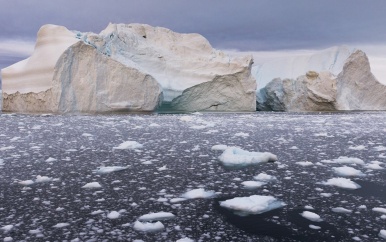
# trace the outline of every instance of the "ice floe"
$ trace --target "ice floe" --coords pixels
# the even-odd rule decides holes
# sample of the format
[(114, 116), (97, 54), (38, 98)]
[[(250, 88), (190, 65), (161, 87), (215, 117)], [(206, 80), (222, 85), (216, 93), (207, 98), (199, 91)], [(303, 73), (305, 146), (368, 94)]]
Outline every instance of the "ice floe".
[(104, 167), (99, 167), (95, 170), (93, 172), (101, 174), (106, 174), (114, 172), (119, 171), (125, 170), (129, 168), (129, 166), (106, 166)]
[(157, 221), (173, 219), (176, 217), (173, 213), (167, 212), (159, 212), (155, 213), (151, 213), (144, 215), (141, 216), (137, 219), (142, 222)]
[(206, 191), (202, 188), (197, 188), (199, 189), (194, 189), (187, 192), (183, 194), (182, 195), (183, 198), (188, 199), (206, 198), (211, 198), (215, 196), (215, 192), (213, 191)]
[(361, 172), (361, 171), (351, 167), (345, 166), (341, 167), (336, 167), (332, 168), (335, 173), (340, 176), (364, 176), (365, 174)]
[(123, 150), (128, 149), (139, 149), (143, 148), (143, 145), (135, 141), (128, 141), (124, 142), (120, 144), (116, 147), (113, 147), (113, 149)]
[(349, 179), (345, 178), (330, 178), (332, 179), (328, 179), (326, 182), (322, 182), (322, 184), (332, 186), (334, 186), (347, 189), (358, 189), (362, 187), (358, 184), (354, 182)]
[(133, 226), (134, 230), (142, 232), (157, 232), (161, 231), (165, 229), (165, 226), (160, 222), (159, 221), (155, 223), (145, 222), (143, 223), (139, 221), (136, 221)]
[(92, 183), (88, 183), (81, 187), (87, 189), (92, 189), (101, 188), (102, 186), (97, 182), (90, 182)]
[(272, 196), (253, 195), (248, 197), (238, 197), (220, 202), (220, 206), (233, 210), (237, 214), (241, 215), (256, 214), (260, 214), (272, 210), (282, 207), (286, 205), (284, 202), (280, 201)]
[(264, 163), (277, 161), (277, 156), (271, 153), (267, 152), (249, 152), (237, 147), (229, 147), (224, 150), (224, 152), (220, 155), (219, 159), (224, 166), (229, 167), (242, 167)]
[(323, 221), (319, 215), (315, 213), (308, 211), (303, 211), (300, 215), (305, 218), (311, 221), (315, 222), (319, 222)]

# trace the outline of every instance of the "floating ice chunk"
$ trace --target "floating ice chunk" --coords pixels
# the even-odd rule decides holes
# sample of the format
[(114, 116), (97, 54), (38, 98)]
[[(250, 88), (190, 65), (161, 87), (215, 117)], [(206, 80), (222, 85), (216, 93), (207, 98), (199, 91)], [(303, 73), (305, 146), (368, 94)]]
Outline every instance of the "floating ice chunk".
[(365, 168), (375, 170), (383, 170), (384, 168), (380, 166), (381, 165), (374, 163), (370, 163), (372, 164), (366, 164)]
[(13, 146), (9, 146), (5, 147), (1, 147), (0, 150), (1, 151), (3, 151), (12, 149), (16, 148)]
[(240, 132), (238, 133), (237, 133), (233, 136), (245, 138), (249, 137), (249, 134), (248, 133)]
[(91, 215), (96, 215), (104, 213), (104, 211), (102, 210), (97, 210), (92, 212), (91, 211)]
[(142, 222), (157, 221), (173, 219), (175, 218), (175, 215), (169, 212), (158, 212), (156, 213), (151, 213), (144, 215), (140, 216), (138, 220)]
[(303, 211), (300, 215), (305, 218), (311, 221), (315, 222), (319, 222), (323, 221), (319, 215), (315, 213), (307, 211)]
[(13, 241), (13, 238), (8, 236), (9, 237), (4, 237), (3, 241), (5, 242), (9, 242)]
[(309, 228), (317, 230), (321, 229), (321, 227), (319, 226), (314, 225), (310, 224), (309, 227)]
[(265, 173), (262, 173), (258, 174), (259, 175), (252, 177), (256, 180), (261, 181), (271, 181), (276, 180), (276, 177), (271, 175), (269, 175)]
[(219, 150), (223, 151), (227, 149), (229, 147), (227, 145), (223, 145), (219, 144), (221, 145), (216, 145), (212, 146), (211, 150)]
[(354, 150), (365, 150), (366, 148), (367, 147), (363, 145), (360, 145), (356, 146), (350, 146), (349, 149)]
[(92, 182), (90, 183), (85, 184), (87, 185), (82, 186), (82, 188), (89, 189), (101, 188), (102, 186), (97, 182)]
[(386, 230), (380, 230), (379, 234), (377, 235), (380, 237), (384, 239), (386, 239)]
[(184, 238), (182, 238), (176, 241), (177, 242), (196, 242), (194, 240), (186, 237)]
[(258, 188), (266, 184), (266, 183), (258, 181), (245, 181), (241, 183), (245, 188), (249, 189), (253, 189)]
[(334, 194), (330, 193), (321, 193), (319, 194), (323, 197), (330, 197)]
[(50, 177), (37, 175), (35, 182), (36, 183), (40, 183), (49, 182), (53, 180), (54, 179)]
[(271, 196), (252, 195), (248, 197), (238, 197), (220, 202), (220, 206), (233, 210), (239, 215), (260, 214), (272, 210), (282, 207), (286, 205), (284, 202), (280, 201), (275, 198)]
[(338, 207), (330, 209), (334, 212), (339, 213), (352, 213), (352, 210), (346, 209), (342, 207)]
[(61, 228), (66, 227), (70, 225), (69, 223), (58, 223), (52, 227), (57, 228)]
[(322, 184), (327, 185), (334, 186), (347, 189), (358, 189), (362, 187), (358, 184), (354, 182), (349, 179), (345, 178), (332, 178), (326, 181), (327, 182), (322, 182)]
[(365, 163), (364, 161), (358, 158), (348, 157), (339, 157), (339, 158), (331, 160), (322, 160), (321, 162), (326, 163), (330, 163), (347, 164), (355, 164), (364, 165)]
[(378, 151), (385, 151), (386, 149), (386, 147), (384, 146), (378, 146), (373, 148), (375, 149), (373, 150)]
[(362, 205), (358, 206), (358, 209), (367, 209), (367, 206), (365, 205)]
[(200, 189), (194, 189), (187, 192), (182, 195), (183, 198), (189, 199), (206, 198), (211, 198), (215, 196), (215, 192), (213, 191), (206, 191), (202, 188), (198, 188)]
[(307, 161), (302, 161), (294, 163), (301, 166), (310, 166), (315, 165), (311, 162)]
[(148, 126), (151, 127), (160, 127), (160, 125), (156, 123), (152, 123)]
[(96, 171), (95, 169), (93, 172), (101, 174), (106, 174), (118, 171), (121, 171), (129, 168), (129, 166), (106, 166), (104, 167), (98, 167)]
[(87, 137), (92, 137), (94, 135), (87, 133), (83, 133), (82, 136)]
[(167, 168), (166, 165), (163, 166), (157, 169), (159, 171), (164, 171), (169, 169)]
[(376, 207), (372, 209), (372, 211), (386, 214), (386, 208)]
[(120, 213), (116, 211), (111, 211), (107, 216), (107, 218), (112, 219), (116, 219), (120, 217)]
[(165, 227), (164, 226), (161, 222), (151, 223), (147, 222), (143, 223), (139, 221), (136, 221), (134, 224), (134, 230), (144, 232), (156, 232), (164, 230)]
[(342, 176), (364, 176), (365, 174), (361, 172), (361, 171), (351, 167), (345, 166), (341, 167), (336, 167), (332, 168), (337, 175)]
[(50, 157), (44, 161), (48, 162), (52, 162), (57, 161), (57, 159)]
[(179, 118), (180, 121), (189, 122), (193, 121), (194, 119), (194, 117), (192, 116), (183, 116)]
[(169, 202), (174, 203), (178, 203), (184, 201), (188, 200), (186, 199), (188, 198), (173, 198), (169, 200), (171, 201)]
[(243, 150), (237, 147), (229, 147), (220, 155), (219, 159), (222, 163), (224, 166), (231, 167), (244, 167), (249, 165), (253, 165), (262, 163), (271, 162), (277, 161), (277, 156), (271, 153), (267, 152), (251, 152)]
[(124, 142), (120, 144), (116, 147), (112, 148), (115, 149), (123, 150), (128, 149), (139, 149), (143, 148), (143, 145), (135, 141), (128, 141)]
[(34, 182), (33, 180), (26, 180), (18, 182), (19, 184), (25, 186), (29, 186), (35, 183)]
[(5, 232), (8, 232), (13, 229), (14, 225), (6, 225), (0, 228), (0, 229)]
[(309, 210), (313, 210), (315, 209), (311, 206), (309, 205), (305, 205), (307, 206), (304, 206), (304, 208)]

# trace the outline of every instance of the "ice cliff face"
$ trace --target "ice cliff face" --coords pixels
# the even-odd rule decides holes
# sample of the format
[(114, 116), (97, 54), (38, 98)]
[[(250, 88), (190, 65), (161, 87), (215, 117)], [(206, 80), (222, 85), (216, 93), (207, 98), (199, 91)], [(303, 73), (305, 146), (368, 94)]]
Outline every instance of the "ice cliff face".
[(318, 53), (310, 54), (299, 55), (288, 58), (286, 58), (270, 61), (261, 65), (253, 67), (252, 73), (256, 80), (257, 84), (257, 93), (256, 91), (258, 105), (261, 103), (265, 102), (264, 96), (261, 91), (269, 82), (276, 78), (285, 79), (295, 79), (302, 75), (304, 75), (309, 71), (315, 71), (317, 72), (328, 71), (337, 76), (341, 71), (346, 60), (354, 50), (344, 46), (337, 46), (317, 52)]
[(260, 92), (263, 102), (258, 103), (258, 109), (263, 110), (286, 111), (323, 111), (346, 110), (386, 110), (386, 86), (377, 81), (371, 72), (368, 58), (364, 52), (357, 50), (346, 59), (341, 71), (337, 76), (330, 72), (326, 71), (318, 73), (310, 71), (296, 79), (275, 79), (268, 83)]
[[(256, 84), (251, 74), (252, 57), (232, 58), (220, 51), (214, 50), (205, 38), (197, 34), (179, 34), (167, 29), (139, 24), (111, 24), (99, 34), (74, 32), (69, 31), (63, 27), (50, 25), (42, 27), (39, 32), (35, 51), (30, 58), (2, 70), (4, 93), (3, 110), (9, 111), (46, 112), (102, 112), (122, 110), (129, 111), (155, 111), (163, 100), (182, 111), (213, 110), (212, 106), (221, 111), (254, 111), (256, 106), (255, 94)], [(184, 95), (183, 92), (188, 89), (193, 91), (201, 95)], [(230, 91), (229, 85), (236, 89)], [(209, 86), (213, 88), (201, 88)]]

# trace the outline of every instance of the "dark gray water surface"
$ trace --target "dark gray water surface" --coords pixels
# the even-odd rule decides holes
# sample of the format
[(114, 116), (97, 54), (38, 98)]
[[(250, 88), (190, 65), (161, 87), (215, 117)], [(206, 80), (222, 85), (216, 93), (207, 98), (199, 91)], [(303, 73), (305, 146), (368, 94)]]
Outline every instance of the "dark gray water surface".
[[(97, 241), (174, 241), (186, 237), (199, 241), (355, 241), (374, 241), (383, 240), (377, 234), (386, 228), (386, 216), (371, 209), (375, 207), (386, 207), (386, 181), (385, 170), (374, 170), (365, 165), (346, 164), (364, 172), (366, 176), (349, 178), (363, 187), (354, 191), (320, 184), (328, 179), (338, 177), (331, 168), (344, 165), (320, 162), (344, 156), (360, 158), (367, 164), (377, 160), (383, 168), (386, 156), (386, 113), (295, 114), (277, 113), (180, 115), (174, 114), (132, 115), (59, 116), (19, 115), (1, 114), (0, 119), (0, 226), (14, 225), (10, 230), (0, 229), (1, 238), (12, 237), (14, 241)], [(212, 151), (211, 147), (218, 144), (240, 147), (249, 151), (268, 151), (278, 156), (278, 162), (263, 164), (242, 169), (226, 169), (219, 164), (218, 157), (223, 151)], [(271, 195), (286, 203), (285, 207), (261, 214), (241, 217), (219, 206), (219, 201), (236, 197), (256, 195)], [(173, 220), (161, 221), (166, 226), (162, 232), (146, 233), (135, 231), (132, 226), (139, 216), (160, 211), (171, 212), (177, 217)], [(217, 192), (216, 198), (188, 200), (172, 204), (169, 199), (180, 197), (185, 191), (201, 188)], [(248, 181), (261, 172), (276, 176), (277, 180), (254, 190), (244, 189), (240, 182)], [(136, 150), (112, 150), (129, 139), (143, 144), (143, 148)], [(105, 174), (92, 173), (100, 166), (131, 166), (126, 170)], [(299, 215), (306, 210), (319, 214), (323, 222), (312, 222)], [(51, 177), (52, 181), (23, 186), (20, 181), (35, 180), (38, 175)], [(99, 189), (84, 189), (80, 187), (90, 182), (98, 182), (103, 186)], [(353, 211), (349, 214), (335, 213), (330, 210), (335, 207), (343, 207)], [(108, 219), (107, 214), (112, 211), (118, 211), (121, 216), (116, 219)], [(309, 161), (314, 165), (302, 166), (294, 162)], [(309, 228), (311, 224), (322, 228), (318, 230)], [(67, 223), (64, 227), (54, 228), (59, 223)], [(103, 211), (96, 215), (90, 214), (98, 209)], [(306, 205), (312, 206), (315, 210), (305, 209)], [(357, 208), (364, 204), (368, 209)], [(45, 161), (51, 157), (57, 161)]]

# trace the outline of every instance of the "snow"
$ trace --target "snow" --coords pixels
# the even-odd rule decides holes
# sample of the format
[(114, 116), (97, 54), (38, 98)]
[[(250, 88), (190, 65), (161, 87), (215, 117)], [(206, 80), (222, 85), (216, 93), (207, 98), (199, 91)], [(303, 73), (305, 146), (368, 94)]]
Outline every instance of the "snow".
[(253, 195), (248, 197), (238, 197), (220, 202), (220, 206), (233, 210), (238, 214), (241, 215), (256, 214), (260, 214), (272, 210), (282, 207), (286, 205), (284, 202), (278, 200), (272, 196)]
[(66, 227), (70, 225), (69, 223), (58, 223), (52, 227), (57, 228), (61, 228)]
[(266, 184), (266, 183), (258, 181), (245, 181), (241, 183), (245, 188), (249, 189), (253, 189), (258, 188)]
[(182, 195), (183, 198), (189, 199), (206, 198), (211, 198), (215, 196), (215, 192), (213, 191), (206, 191), (202, 188), (198, 188), (200, 189), (194, 189), (187, 192)]
[(365, 174), (361, 172), (361, 171), (351, 167), (345, 166), (341, 167), (336, 167), (332, 168), (337, 175), (342, 176), (364, 176)]
[(120, 213), (116, 211), (111, 211), (107, 216), (107, 218), (112, 219), (116, 219), (120, 217)]
[(300, 215), (305, 218), (311, 221), (315, 222), (319, 222), (323, 221), (319, 215), (315, 213), (308, 211), (303, 211)]
[(224, 166), (229, 167), (244, 167), (250, 165), (254, 165), (262, 163), (272, 162), (277, 161), (277, 156), (271, 153), (267, 152), (251, 152), (240, 149), (242, 148), (234, 147), (229, 147), (224, 150), (224, 152), (220, 155), (219, 159)]
[(97, 182), (92, 182), (90, 183), (85, 184), (87, 185), (82, 186), (82, 188), (89, 189), (101, 188), (102, 186)]
[(157, 221), (173, 219), (175, 218), (175, 215), (169, 212), (159, 212), (155, 213), (151, 213), (144, 215), (141, 216), (137, 219), (142, 222)]
[(352, 213), (352, 210), (346, 209), (342, 207), (335, 207), (337, 208), (332, 208), (331, 210), (336, 213), (344, 213), (349, 214), (347, 213)]
[(375, 206), (372, 210), (372, 211), (386, 214), (386, 208), (376, 207)]
[(101, 174), (106, 174), (118, 171), (121, 171), (129, 168), (129, 166), (106, 166), (104, 167), (98, 167), (96, 171), (95, 169), (93, 172)]
[(326, 182), (322, 182), (322, 184), (332, 186), (334, 186), (347, 189), (358, 189), (362, 187), (358, 184), (354, 182), (349, 179), (345, 178), (330, 178), (332, 179), (328, 179)]
[(124, 142), (120, 144), (116, 147), (113, 147), (113, 149), (123, 150), (128, 149), (139, 149), (143, 148), (143, 145), (135, 141), (128, 141)]
[(139, 221), (136, 221), (134, 224), (134, 230), (144, 232), (158, 232), (164, 230), (165, 226), (160, 222), (159, 221), (155, 223), (151, 223), (147, 222), (143, 223)]
[(386, 230), (380, 230), (379, 235), (378, 233), (379, 237), (380, 237), (384, 239), (386, 239)]

